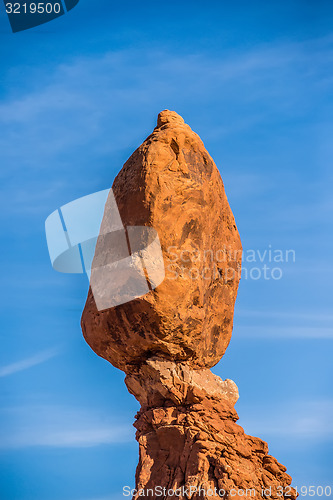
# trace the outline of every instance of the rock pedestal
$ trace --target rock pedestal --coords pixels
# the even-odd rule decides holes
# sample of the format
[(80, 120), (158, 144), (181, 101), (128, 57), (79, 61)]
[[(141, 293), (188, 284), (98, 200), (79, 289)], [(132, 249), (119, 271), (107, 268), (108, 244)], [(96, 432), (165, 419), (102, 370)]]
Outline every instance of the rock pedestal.
[[(145, 498), (181, 499), (224, 498), (297, 498), (294, 489), (290, 487), (291, 478), (286, 472), (286, 468), (273, 457), (268, 454), (268, 445), (259, 438), (248, 436), (236, 422), (239, 418), (233, 406), (238, 398), (238, 390), (236, 384), (230, 380), (223, 381), (208, 369), (192, 370), (187, 363), (176, 363), (152, 358), (125, 379), (128, 389), (142, 405), (135, 423), (137, 431), (136, 436), (139, 443), (140, 457), (136, 475), (136, 488), (138, 492), (132, 499)], [(158, 496), (164, 490), (165, 494)]]

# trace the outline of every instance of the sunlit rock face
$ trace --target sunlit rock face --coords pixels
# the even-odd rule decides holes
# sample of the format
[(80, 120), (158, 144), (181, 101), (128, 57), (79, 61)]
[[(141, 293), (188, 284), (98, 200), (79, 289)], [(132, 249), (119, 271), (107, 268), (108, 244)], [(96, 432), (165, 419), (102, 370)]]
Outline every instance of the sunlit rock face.
[[(106, 224), (114, 194), (124, 227), (148, 226), (157, 231), (161, 245), (165, 271), (164, 281), (150, 293), (113, 308), (98, 311), (91, 289), (81, 318), (85, 338), (96, 353), (108, 360), (115, 366), (126, 371), (154, 353), (165, 359), (189, 362), (194, 367), (212, 367), (221, 359), (230, 341), (233, 323), (233, 311), (239, 282), (241, 261), (241, 242), (218, 169), (199, 138), (176, 112), (164, 111), (159, 114), (157, 125), (153, 132), (126, 162), (113, 184), (113, 195), (106, 204), (102, 226)], [(103, 279), (100, 270), (98, 280), (107, 290), (107, 278)]]
[[(91, 285), (82, 317), (83, 336), (95, 352), (126, 373), (125, 384), (142, 406), (136, 417), (136, 437), (139, 444), (139, 462), (136, 473), (136, 489), (133, 500), (141, 498), (158, 499), (251, 498), (295, 499), (296, 495), (285, 467), (268, 454), (268, 445), (259, 438), (248, 436), (236, 422), (238, 418), (234, 406), (238, 398), (238, 389), (233, 381), (217, 377), (209, 369), (221, 359), (231, 339), (234, 307), (239, 283), (241, 262), (241, 243), (219, 172), (200, 139), (177, 113), (165, 110), (159, 114), (156, 128), (128, 160), (116, 178), (106, 204), (91, 274)], [(115, 231), (111, 217), (118, 209), (121, 218)], [(143, 281), (147, 282), (148, 290), (144, 293)], [(145, 274), (138, 272), (145, 263)], [(114, 300), (118, 305), (108, 307)]]

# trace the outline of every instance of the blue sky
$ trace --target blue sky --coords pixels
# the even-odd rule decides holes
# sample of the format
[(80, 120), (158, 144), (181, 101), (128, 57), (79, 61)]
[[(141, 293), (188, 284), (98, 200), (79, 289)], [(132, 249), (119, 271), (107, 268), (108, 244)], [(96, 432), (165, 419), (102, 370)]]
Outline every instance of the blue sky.
[[(50, 265), (44, 231), (44, 221), (55, 209), (77, 198), (110, 187), (123, 162), (154, 128), (158, 112), (166, 108), (176, 110), (201, 137), (220, 170), (245, 250), (294, 249), (296, 262), (281, 262), (282, 279), (242, 279), (236, 306), (233, 338), (223, 360), (212, 370), (223, 378), (232, 378), (240, 389), (240, 399), (236, 406), (244, 431), (267, 440), (272, 454), (287, 467), (295, 486), (332, 484), (333, 399), (332, 390), (332, 249), (332, 117), (333, 5), (326, 1), (252, 2), (121, 2), (81, 0), (72, 12), (43, 26), (12, 35), (3, 7), (0, 12), (1, 62), (0, 97), (0, 202), (2, 274), (1, 317), (0, 500), (113, 500), (122, 498), (122, 486), (133, 485), (138, 452), (132, 422), (139, 405), (124, 387), (124, 375), (92, 352), (83, 339), (79, 324), (88, 285), (86, 276), (57, 274)], [(249, 270), (264, 263), (243, 262)]]

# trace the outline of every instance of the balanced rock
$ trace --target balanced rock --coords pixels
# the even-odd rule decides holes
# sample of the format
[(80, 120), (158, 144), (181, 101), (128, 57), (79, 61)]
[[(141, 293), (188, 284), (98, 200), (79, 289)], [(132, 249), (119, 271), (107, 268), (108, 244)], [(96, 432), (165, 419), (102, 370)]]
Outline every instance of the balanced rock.
[[(107, 202), (95, 253), (89, 291), (82, 317), (83, 336), (95, 352), (126, 372), (125, 384), (141, 405), (134, 424), (139, 445), (139, 462), (136, 473), (136, 489), (133, 498), (199, 500), (206, 497), (216, 499), (264, 498), (278, 500), (282, 498), (294, 500), (297, 496), (285, 467), (268, 454), (268, 445), (259, 438), (248, 436), (236, 422), (238, 418), (234, 406), (238, 398), (238, 388), (232, 380), (221, 380), (208, 369), (221, 359), (231, 338), (234, 306), (240, 277), (241, 257), (241, 243), (219, 172), (200, 139), (176, 112), (163, 111), (153, 132), (127, 161), (115, 180)], [(165, 269), (165, 279), (147, 293), (112, 307), (102, 306), (108, 287), (114, 286), (105, 270), (109, 263), (109, 248), (117, 247), (112, 252), (112, 261), (125, 256), (116, 241), (127, 231), (128, 252), (131, 248), (132, 227), (151, 228), (158, 233)], [(117, 269), (121, 287), (127, 279), (129, 271), (121, 263)], [(120, 216), (116, 224), (112, 219), (117, 204)]]
[(143, 226), (153, 227), (157, 231), (161, 245), (165, 269), (165, 279), (158, 287), (144, 296), (112, 308), (98, 311), (91, 288), (82, 317), (82, 326), (85, 339), (96, 353), (109, 361), (115, 366), (127, 372), (153, 355), (174, 361), (188, 361), (193, 367), (212, 367), (221, 359), (230, 341), (233, 324), (233, 311), (239, 283), (242, 251), (240, 239), (226, 195), (219, 171), (199, 138), (177, 113), (165, 110), (159, 114), (157, 125), (153, 132), (131, 156), (115, 179), (112, 189), (112, 195), (106, 203), (103, 224), (110, 213), (109, 205), (116, 201), (124, 227)]

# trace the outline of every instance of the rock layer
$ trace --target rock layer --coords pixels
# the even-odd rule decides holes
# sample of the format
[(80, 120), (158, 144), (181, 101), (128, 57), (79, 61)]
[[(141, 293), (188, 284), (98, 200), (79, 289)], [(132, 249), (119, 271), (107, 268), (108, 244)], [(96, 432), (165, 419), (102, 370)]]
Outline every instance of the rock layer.
[[(296, 498), (296, 492), (290, 487), (291, 479), (284, 467), (268, 454), (268, 445), (261, 439), (249, 436), (236, 423), (238, 417), (234, 407), (238, 397), (237, 385), (231, 380), (223, 381), (208, 370), (221, 359), (231, 338), (234, 306), (240, 277), (241, 243), (219, 172), (200, 139), (176, 112), (163, 111), (153, 132), (127, 161), (115, 180), (112, 189), (124, 226), (151, 226), (157, 231), (161, 244), (166, 271), (165, 279), (156, 289), (139, 298), (106, 310), (98, 310), (90, 288), (82, 317), (83, 336), (95, 352), (126, 372), (126, 386), (142, 405), (135, 422), (140, 455), (136, 476), (136, 493), (132, 499), (210, 498)], [(107, 200), (102, 225), (108, 226), (113, 196)], [(105, 237), (102, 255), (95, 255), (94, 262), (105, 257), (105, 244), (113, 244), (115, 238)]]

